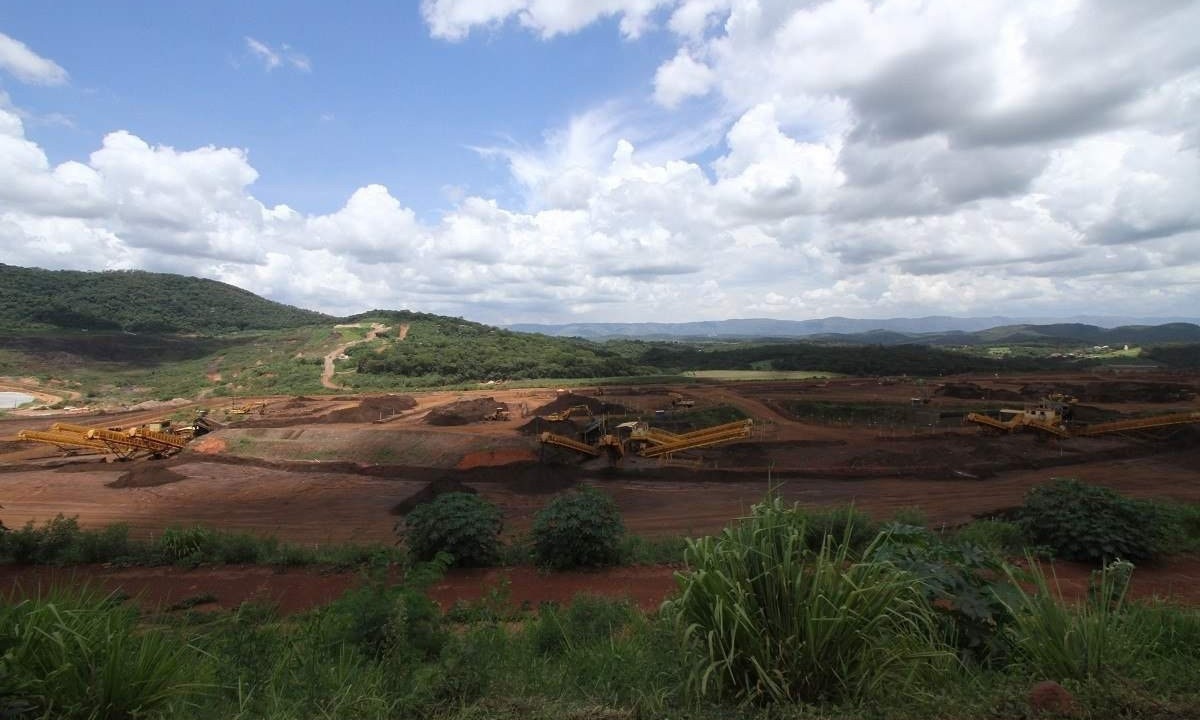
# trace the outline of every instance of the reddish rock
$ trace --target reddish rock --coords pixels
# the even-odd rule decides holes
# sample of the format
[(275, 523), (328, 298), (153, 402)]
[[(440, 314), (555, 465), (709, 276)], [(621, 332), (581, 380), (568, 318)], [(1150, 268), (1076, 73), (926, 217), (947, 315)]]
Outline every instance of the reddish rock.
[(1075, 704), (1074, 699), (1070, 692), (1055, 681), (1042, 681), (1032, 687), (1029, 694), (1029, 704), (1034, 713), (1039, 715), (1070, 716), (1075, 713)]

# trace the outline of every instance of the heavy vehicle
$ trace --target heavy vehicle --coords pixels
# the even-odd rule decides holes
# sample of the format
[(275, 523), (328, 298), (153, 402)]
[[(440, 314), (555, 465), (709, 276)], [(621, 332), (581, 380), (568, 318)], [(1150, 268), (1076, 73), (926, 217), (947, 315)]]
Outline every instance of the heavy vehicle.
[(228, 415), (247, 415), (256, 412), (260, 415), (265, 414), (267, 403), (261, 401), (242, 405), (232, 404), (224, 411)]
[(166, 421), (124, 429), (118, 428), (92, 427), (67, 423), (54, 423), (48, 431), (21, 430), (18, 434), (18, 439), (54, 445), (67, 455), (83, 450), (113, 455), (122, 460), (142, 455), (154, 457), (161, 457), (178, 452), (196, 435), (207, 431), (208, 426), (204, 418), (199, 417), (192, 425), (174, 428)]
[(671, 398), (671, 403), (673, 407), (692, 408), (695, 404), (695, 400), (685, 399), (680, 393), (674, 392), (670, 392), (669, 395)]
[(592, 417), (593, 413), (590, 407), (584, 404), (572, 406), (562, 411), (548, 414), (543, 417), (548, 421), (559, 421), (566, 420), (575, 415), (584, 415)]
[[(1059, 395), (1052, 396), (1038, 405), (1026, 406), (1023, 410), (1003, 409), (998, 412), (1008, 419), (1000, 419), (981, 413), (969, 413), (963, 420), (991, 430), (1010, 433), (1027, 429), (1060, 438), (1089, 437), (1188, 424), (1200, 423), (1200, 411), (1177, 413), (1076, 426), (1072, 423), (1074, 398)], [(1065, 400), (1056, 400), (1055, 396)]]
[(746, 419), (681, 434), (672, 433), (639, 421), (631, 421), (617, 426), (615, 434), (603, 434), (594, 445), (550, 432), (543, 432), (540, 437), (541, 443), (564, 447), (594, 457), (608, 452), (612, 458), (634, 455), (645, 458), (657, 458), (672, 459), (676, 453), (706, 447), (749, 437), (753, 424), (752, 420)]
[(509, 410), (505, 407), (499, 406), (483, 417), (483, 420), (488, 421), (506, 421), (510, 419), (510, 415)]

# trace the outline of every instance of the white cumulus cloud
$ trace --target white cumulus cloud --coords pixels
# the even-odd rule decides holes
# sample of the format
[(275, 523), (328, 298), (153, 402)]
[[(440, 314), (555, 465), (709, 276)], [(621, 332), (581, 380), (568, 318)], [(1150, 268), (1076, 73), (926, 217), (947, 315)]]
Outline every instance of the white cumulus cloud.
[(67, 71), (55, 62), (39, 55), (23, 43), (3, 33), (0, 33), (0, 69), (9, 73), (22, 82), (39, 85), (60, 85), (66, 83), (69, 78)]

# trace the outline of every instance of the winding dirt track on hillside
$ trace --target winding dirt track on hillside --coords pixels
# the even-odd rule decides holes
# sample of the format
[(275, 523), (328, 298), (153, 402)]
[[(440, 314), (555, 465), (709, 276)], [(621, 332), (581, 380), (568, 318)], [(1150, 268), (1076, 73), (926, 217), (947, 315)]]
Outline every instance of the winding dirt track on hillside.
[(78, 392), (60, 388), (52, 388), (53, 392), (47, 392), (46, 388), (34, 380), (6, 378), (0, 384), (0, 391), (15, 392), (23, 393), (31, 396), (39, 403), (47, 405), (69, 400), (73, 401), (82, 398), (82, 395)]
[(335, 371), (335, 359), (351, 347), (374, 340), (380, 332), (387, 331), (387, 327), (379, 323), (373, 323), (370, 330), (363, 339), (353, 341), (337, 346), (324, 357), (324, 367), (321, 379), (322, 386), (328, 389), (338, 390), (345, 387), (332, 381)]

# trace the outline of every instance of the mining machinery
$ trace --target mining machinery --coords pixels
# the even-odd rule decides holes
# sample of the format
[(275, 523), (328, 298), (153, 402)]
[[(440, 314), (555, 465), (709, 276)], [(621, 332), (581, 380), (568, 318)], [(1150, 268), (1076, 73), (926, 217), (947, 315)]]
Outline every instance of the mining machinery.
[(674, 454), (750, 437), (753, 421), (746, 419), (680, 434), (653, 427), (647, 423), (639, 421), (627, 422), (617, 426), (615, 434), (603, 434), (594, 445), (551, 432), (542, 432), (540, 439), (542, 443), (567, 448), (595, 458), (606, 453), (615, 458), (631, 455), (647, 458), (673, 459)]
[(574, 415), (580, 415), (593, 416), (593, 412), (589, 406), (585, 404), (581, 404), (572, 406), (562, 411), (548, 414), (543, 417), (548, 421), (560, 421), (568, 419)]
[(170, 422), (166, 421), (124, 429), (120, 428), (93, 427), (67, 423), (54, 423), (48, 431), (24, 430), (18, 433), (18, 439), (53, 445), (68, 455), (82, 450), (113, 455), (120, 459), (130, 459), (140, 455), (161, 457), (177, 453), (196, 435), (207, 431), (209, 425), (203, 417), (199, 417), (192, 425), (172, 428)]
[(492, 411), (484, 416), (482, 420), (489, 421), (506, 421), (510, 419), (510, 412), (506, 407), (498, 406)]
[[(980, 413), (970, 413), (964, 418), (965, 422), (971, 423), (996, 431), (1010, 433), (1027, 429), (1059, 438), (1092, 437), (1166, 427), (1200, 423), (1200, 411), (1177, 413), (1076, 426), (1071, 424), (1074, 399), (1056, 396), (1036, 405), (1028, 406), (1021, 410), (1009, 409), (1000, 409), (1001, 419)], [(1065, 402), (1056, 398), (1065, 398)]]
[(260, 415), (265, 414), (267, 403), (259, 401), (242, 405), (232, 404), (224, 411), (228, 415), (248, 415), (256, 412)]

